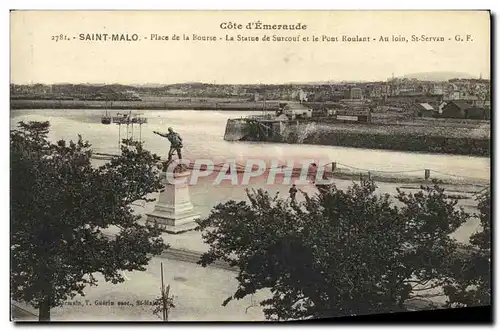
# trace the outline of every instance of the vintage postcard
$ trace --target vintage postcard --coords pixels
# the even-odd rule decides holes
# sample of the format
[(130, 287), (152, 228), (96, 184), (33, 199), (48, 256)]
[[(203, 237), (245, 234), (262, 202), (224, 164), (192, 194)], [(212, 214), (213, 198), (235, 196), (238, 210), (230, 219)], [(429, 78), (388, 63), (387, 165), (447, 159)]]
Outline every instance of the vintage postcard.
[(440, 309), (442, 320), (452, 308), (467, 307), (454, 318), (473, 320), (487, 316), (491, 301), (490, 215), (491, 105), (491, 16), (486, 11), (15, 11), (11, 11), (10, 143), (11, 192), (10, 245), (11, 320), (18, 321), (284, 321), (309, 319), (372, 318), (390, 313), (399, 321), (409, 320), (416, 311)]

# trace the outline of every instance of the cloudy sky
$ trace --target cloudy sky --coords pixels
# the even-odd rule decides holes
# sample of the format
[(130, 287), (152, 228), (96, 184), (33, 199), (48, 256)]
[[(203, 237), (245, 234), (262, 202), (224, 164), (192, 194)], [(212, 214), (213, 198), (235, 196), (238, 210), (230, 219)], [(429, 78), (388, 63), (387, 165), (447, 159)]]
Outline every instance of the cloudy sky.
[[(11, 14), (11, 82), (17, 84), (40, 83), (110, 83), (133, 84), (166, 84), (188, 82), (231, 83), (279, 83), (336, 80), (385, 80), (393, 74), (400, 76), (413, 73), (438, 71), (457, 72), (489, 78), (490, 64), (490, 21), (488, 12), (402, 11), (397, 12), (349, 11), (293, 11), (283, 12), (261, 11), (169, 11), (91, 12), (87, 11), (29, 12), (18, 11)], [(403, 36), (410, 42), (382, 42), (356, 43), (312, 41), (313, 36), (339, 37), (343, 35), (373, 38)], [(80, 34), (120, 34), (137, 35), (140, 40), (133, 42), (93, 41), (79, 41)], [(258, 21), (267, 24), (304, 24), (308, 29), (294, 31), (246, 30), (247, 23)], [(236, 39), (238, 35), (250, 37), (299, 37), (299, 42), (233, 42), (225, 41), (227, 35)], [(152, 41), (151, 34), (164, 36), (187, 35), (191, 40)], [(420, 41), (412, 43), (411, 36), (445, 37), (445, 42)], [(243, 29), (221, 29), (220, 23), (229, 22), (243, 25)], [(192, 35), (216, 37), (217, 41), (192, 41)], [(56, 42), (53, 37), (62, 35), (70, 39)], [(471, 41), (465, 41), (466, 35), (470, 35)], [(455, 41), (456, 35), (464, 41)]]

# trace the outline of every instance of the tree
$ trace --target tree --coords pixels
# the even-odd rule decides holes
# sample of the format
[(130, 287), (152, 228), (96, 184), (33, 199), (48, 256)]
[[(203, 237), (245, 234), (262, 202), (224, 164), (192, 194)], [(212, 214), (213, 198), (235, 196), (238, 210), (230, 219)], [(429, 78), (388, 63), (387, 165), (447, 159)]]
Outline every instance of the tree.
[[(50, 320), (50, 308), (60, 305), (77, 294), (83, 295), (85, 286), (98, 284), (93, 273), (102, 273), (107, 281), (116, 283), (125, 281), (119, 270), (144, 270), (152, 255), (161, 253), (166, 247), (160, 236), (161, 231), (156, 227), (139, 225), (129, 205), (134, 201), (147, 198), (148, 194), (159, 189), (161, 185), (156, 167), (159, 157), (142, 148), (142, 143), (124, 140), (120, 155), (98, 168), (92, 166), (90, 160), (92, 152), (89, 144), (80, 137), (76, 143), (70, 140), (69, 144), (62, 140), (53, 145), (47, 138), (50, 126), (48, 122), (21, 122), (16, 130), (11, 130), (11, 294), (13, 299), (27, 302), (38, 308), (40, 320)], [(110, 227), (117, 229), (119, 234), (112, 238), (104, 234), (103, 230)]]
[(362, 180), (360, 184), (353, 184), (346, 192), (333, 186), (323, 187), (321, 191), (312, 197), (305, 195), (305, 202), (291, 204), (277, 196), (272, 197), (263, 190), (247, 192), (249, 201), (229, 201), (214, 207), (208, 217), (199, 221), (203, 239), (210, 247), (208, 252), (203, 254), (199, 263), (205, 266), (219, 259), (239, 268), (238, 280), (239, 285), (233, 296), (224, 301), (223, 305), (234, 299), (240, 299), (261, 289), (271, 289), (272, 297), (261, 302), (266, 318), (276, 320), (301, 319), (400, 311), (405, 309), (407, 300), (432, 287), (440, 286), (443, 282), (441, 269), (449, 253), (455, 251), (456, 243), (448, 236), (467, 220), (468, 216), (463, 210), (456, 208), (456, 200), (448, 198), (438, 186), (422, 187), (420, 192), (409, 194), (400, 191), (396, 198), (402, 206), (395, 206), (388, 194), (376, 195), (373, 180)]
[(481, 230), (471, 235), (470, 240), (470, 244), (464, 246), (460, 254), (456, 254), (450, 263), (450, 269), (451, 279), (445, 287), (445, 293), (448, 297), (447, 306), (452, 307), (461, 307), (487, 305), (491, 305), (491, 198), (489, 187), (477, 196), (479, 214), (475, 215), (480, 219)]

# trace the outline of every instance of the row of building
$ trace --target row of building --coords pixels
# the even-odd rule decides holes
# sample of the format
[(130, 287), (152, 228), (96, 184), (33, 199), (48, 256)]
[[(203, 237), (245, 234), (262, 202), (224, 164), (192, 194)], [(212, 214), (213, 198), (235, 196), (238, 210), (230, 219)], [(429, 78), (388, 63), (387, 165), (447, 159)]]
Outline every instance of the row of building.
[[(435, 110), (434, 114), (442, 114), (443, 104), (455, 101), (460, 104), (478, 108), (491, 108), (490, 101), (490, 81), (482, 79), (455, 79), (443, 82), (424, 81), (404, 78), (393, 78), (383, 82), (335, 83), (266, 85), (262, 84), (236, 85), (225, 85), (194, 83), (180, 84), (161, 86), (143, 86), (105, 85), (100, 86), (85, 84), (76, 85), (72, 84), (48, 85), (37, 84), (31, 85), (11, 85), (11, 98), (18, 98), (75, 99), (98, 100), (140, 100), (144, 96), (177, 96), (181, 98), (188, 98), (195, 97), (202, 98), (213, 97), (253, 101), (270, 100), (280, 101), (281, 100), (319, 103), (338, 102), (343, 102), (347, 103), (361, 101), (372, 104), (373, 109), (390, 109), (402, 112), (413, 112), (417, 104), (427, 104)], [(416, 113), (428, 115), (425, 109), (421, 109)]]
[(453, 100), (449, 101), (443, 102), (436, 106), (429, 103), (415, 103), (411, 108), (411, 109), (416, 117), (450, 118), (461, 119), (491, 120), (491, 108), (482, 106), (479, 104), (465, 100)]

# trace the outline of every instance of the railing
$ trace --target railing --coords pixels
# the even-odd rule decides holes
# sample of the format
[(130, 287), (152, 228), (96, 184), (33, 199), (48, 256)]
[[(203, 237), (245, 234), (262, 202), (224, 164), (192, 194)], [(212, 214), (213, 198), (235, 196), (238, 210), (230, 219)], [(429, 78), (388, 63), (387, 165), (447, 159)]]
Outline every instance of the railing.
[[(361, 168), (357, 167), (336, 162), (332, 162), (326, 165), (328, 166), (331, 165), (331, 172), (333, 173), (340, 170), (338, 166), (341, 166), (348, 169), (351, 169), (355, 172), (359, 172), (361, 176), (364, 174), (369, 177), (373, 175), (383, 175), (387, 176), (391, 174), (397, 175), (413, 173), (422, 173), (424, 181), (429, 181), (433, 179), (437, 179), (452, 178), (456, 180), (470, 181), (481, 182), (486, 182), (488, 179), (466, 176), (453, 174), (435, 170), (422, 168), (423, 169), (403, 170), (397, 171), (377, 170)], [(442, 176), (432, 176), (431, 178), (431, 173), (440, 175)]]
[[(412, 176), (406, 176), (426, 182), (430, 182), (434, 179), (440, 180), (451, 179), (458, 181), (469, 183), (477, 183), (483, 185), (489, 185), (489, 179), (459, 175), (436, 170), (423, 168), (419, 169), (403, 170), (379, 170), (362, 168), (336, 162), (331, 162), (324, 165), (325, 174), (332, 176), (347, 175), (351, 177), (359, 176), (366, 178), (374, 178), (383, 181), (384, 178), (391, 178), (392, 175), (399, 175), (404, 178), (402, 175), (415, 174)], [(205, 171), (219, 171), (222, 169), (226, 169), (224, 161), (210, 166), (202, 165), (200, 170)], [(119, 155), (102, 153), (93, 153), (92, 158), (104, 160), (108, 160)], [(248, 170), (246, 164), (236, 163), (236, 172), (240, 173)], [(269, 167), (265, 171), (278, 170), (282, 170), (288, 168), (285, 164), (274, 167)], [(301, 167), (294, 167), (290, 170), (294, 173), (300, 173)], [(193, 169), (194, 165), (193, 163), (188, 166), (189, 169)], [(441, 176), (433, 176), (436, 174)], [(422, 174), (419, 177), (418, 173)]]

